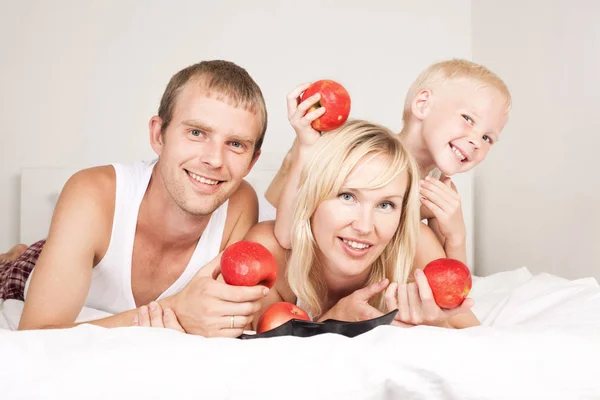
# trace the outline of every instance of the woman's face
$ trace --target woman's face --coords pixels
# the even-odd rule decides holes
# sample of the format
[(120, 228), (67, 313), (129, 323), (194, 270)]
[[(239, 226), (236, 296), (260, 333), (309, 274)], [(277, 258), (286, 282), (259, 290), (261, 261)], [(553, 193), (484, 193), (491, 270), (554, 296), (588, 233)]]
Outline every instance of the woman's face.
[(398, 227), (401, 215), (401, 208), (408, 181), (408, 175), (405, 170), (386, 186), (375, 189), (368, 189), (373, 178), (381, 174), (388, 164), (388, 159), (381, 155), (364, 159), (352, 170), (339, 193), (322, 202), (317, 208), (311, 219), (312, 230), (317, 244), (317, 254), (327, 274), (342, 278), (368, 276), (372, 264), (383, 251), (394, 235)]

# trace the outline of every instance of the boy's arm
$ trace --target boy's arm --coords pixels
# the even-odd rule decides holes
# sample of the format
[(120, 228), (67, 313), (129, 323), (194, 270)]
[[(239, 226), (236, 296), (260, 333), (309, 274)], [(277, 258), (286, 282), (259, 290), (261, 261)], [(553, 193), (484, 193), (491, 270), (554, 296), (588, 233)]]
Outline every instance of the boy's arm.
[(440, 180), (428, 176), (420, 182), (420, 191), (422, 208), (422, 213), (428, 220), (428, 224), (435, 234), (444, 250), (446, 257), (456, 259), (466, 264), (466, 229), (462, 212), (462, 208), (461, 199), (454, 184), (449, 177), (444, 177)]

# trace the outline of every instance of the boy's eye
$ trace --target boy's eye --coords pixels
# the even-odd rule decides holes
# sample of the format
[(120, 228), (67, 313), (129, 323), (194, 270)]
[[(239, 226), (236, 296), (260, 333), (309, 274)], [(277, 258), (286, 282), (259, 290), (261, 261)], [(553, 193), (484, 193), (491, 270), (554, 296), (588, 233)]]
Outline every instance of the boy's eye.
[(473, 124), (474, 121), (473, 120), (470, 116), (463, 114), (462, 115), (462, 116), (465, 120), (466, 121), (470, 124)]
[(485, 141), (491, 144), (493, 143), (493, 139), (489, 136), (488, 135), (484, 135), (483, 134), (482, 139)]

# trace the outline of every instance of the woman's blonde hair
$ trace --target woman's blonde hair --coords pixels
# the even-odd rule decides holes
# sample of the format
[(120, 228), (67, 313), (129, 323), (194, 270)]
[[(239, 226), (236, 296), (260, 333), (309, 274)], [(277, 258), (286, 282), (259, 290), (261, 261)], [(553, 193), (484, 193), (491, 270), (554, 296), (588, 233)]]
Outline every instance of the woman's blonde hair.
[[(307, 312), (314, 317), (321, 315), (327, 294), (327, 288), (316, 255), (317, 245), (311, 227), (311, 218), (319, 205), (325, 200), (337, 195), (351, 172), (362, 159), (382, 156), (386, 157), (388, 167), (378, 176), (373, 176), (368, 190), (383, 187), (405, 171), (408, 175), (408, 181), (401, 208), (401, 215), (398, 227), (392, 239), (374, 263), (366, 285), (388, 278), (392, 282), (405, 283), (411, 270), (418, 236), (420, 208), (418, 200), (418, 169), (413, 159), (403, 146), (397, 136), (385, 127), (361, 120), (350, 120), (337, 130), (323, 135), (314, 146), (311, 156), (301, 174), (292, 225), (292, 250), (288, 266), (288, 280), (291, 288), (298, 298)], [(383, 311), (385, 306), (383, 293), (371, 299), (371, 305)]]

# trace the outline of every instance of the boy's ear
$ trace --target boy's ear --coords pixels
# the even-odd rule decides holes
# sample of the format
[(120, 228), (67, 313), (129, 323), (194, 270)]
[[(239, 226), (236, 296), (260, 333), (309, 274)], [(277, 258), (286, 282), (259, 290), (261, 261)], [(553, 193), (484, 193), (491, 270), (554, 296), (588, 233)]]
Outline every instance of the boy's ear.
[(161, 154), (164, 143), (164, 138), (162, 132), (162, 119), (158, 116), (154, 116), (149, 120), (149, 125), (150, 143), (152, 148), (159, 157)]
[(423, 120), (426, 116), (428, 112), (431, 105), (432, 97), (432, 92), (428, 89), (423, 89), (415, 95), (411, 104), (412, 112), (415, 117), (420, 120)]

